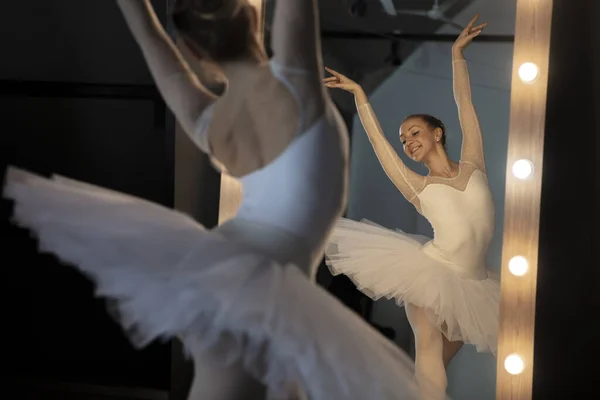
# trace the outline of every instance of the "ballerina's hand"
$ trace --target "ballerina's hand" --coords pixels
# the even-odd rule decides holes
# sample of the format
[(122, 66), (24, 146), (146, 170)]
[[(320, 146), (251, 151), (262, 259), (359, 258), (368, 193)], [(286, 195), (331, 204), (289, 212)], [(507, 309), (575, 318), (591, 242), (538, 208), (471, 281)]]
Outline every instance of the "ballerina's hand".
[(476, 36), (478, 36), (487, 25), (487, 23), (484, 23), (477, 26), (473, 26), (480, 15), (477, 14), (469, 23), (461, 33), (458, 37), (452, 48), (463, 51), (472, 41)]
[(347, 77), (329, 68), (325, 67), (326, 71), (327, 71), (334, 76), (325, 78), (323, 81), (324, 85), (329, 88), (335, 88), (344, 90), (353, 93), (357, 91), (360, 87), (358, 84)]

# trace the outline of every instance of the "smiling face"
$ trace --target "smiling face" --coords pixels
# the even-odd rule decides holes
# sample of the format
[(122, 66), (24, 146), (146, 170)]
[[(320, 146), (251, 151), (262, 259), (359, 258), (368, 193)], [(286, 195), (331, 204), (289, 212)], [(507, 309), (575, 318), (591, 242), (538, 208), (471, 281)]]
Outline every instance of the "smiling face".
[(442, 128), (433, 125), (420, 116), (414, 116), (406, 119), (402, 124), (400, 128), (400, 139), (403, 145), (404, 152), (412, 159), (417, 162), (421, 162), (427, 159), (429, 154), (436, 150), (438, 146), (443, 146), (444, 132)]

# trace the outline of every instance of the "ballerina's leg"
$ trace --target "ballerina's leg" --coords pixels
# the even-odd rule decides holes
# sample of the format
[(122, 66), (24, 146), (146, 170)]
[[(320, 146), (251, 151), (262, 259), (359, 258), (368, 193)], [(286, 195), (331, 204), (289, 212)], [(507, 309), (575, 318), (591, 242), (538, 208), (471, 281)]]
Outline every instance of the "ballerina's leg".
[(414, 333), (416, 346), (416, 353), (415, 362), (416, 378), (418, 382), (427, 382), (427, 385), (420, 385), (423, 398), (429, 400), (444, 399), (447, 386), (447, 379), (443, 356), (443, 335), (438, 328), (431, 323), (424, 309), (407, 303), (406, 308), (407, 317)]
[(443, 359), (445, 368), (447, 369), (450, 363), (454, 357), (460, 350), (464, 344), (462, 341), (449, 341), (446, 336), (442, 335), (443, 341)]
[(217, 354), (204, 353), (199, 355), (194, 355), (194, 379), (188, 400), (264, 400), (266, 395), (266, 389), (261, 383), (249, 375), (240, 363), (235, 363), (229, 366), (223, 366)]
[[(268, 396), (266, 386), (252, 376), (240, 361), (229, 365), (224, 366), (222, 360), (223, 356), (220, 354), (218, 348), (211, 351), (199, 352), (194, 353), (193, 357), (194, 367), (194, 380), (187, 400), (271, 400)], [(232, 224), (228, 224), (216, 229), (221, 235), (231, 240), (233, 236), (228, 228)]]

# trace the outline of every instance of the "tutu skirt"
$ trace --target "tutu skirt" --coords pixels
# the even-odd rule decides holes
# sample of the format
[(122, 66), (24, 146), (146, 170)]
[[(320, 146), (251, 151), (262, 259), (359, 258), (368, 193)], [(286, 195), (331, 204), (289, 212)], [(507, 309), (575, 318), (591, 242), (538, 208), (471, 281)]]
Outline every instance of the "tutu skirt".
[(141, 347), (156, 339), (180, 338), (191, 356), (209, 351), (225, 362), (240, 362), (276, 396), (281, 396), (289, 385), (298, 385), (311, 400), (352, 399), (390, 400), (419, 398), (411, 359), (325, 291), (314, 284), (294, 265), (280, 265), (254, 250), (207, 230), (188, 216), (141, 199), (60, 177), (46, 179), (11, 167), (6, 176), (4, 197), (14, 200), (14, 222), (31, 230), (38, 237), (40, 251), (50, 252), (77, 268), (96, 283), (97, 294), (109, 299), (116, 317), (134, 344)]
[(428, 255), (422, 248), (431, 240), (424, 236), (407, 234), (403, 232), (390, 230), (366, 220), (359, 222), (343, 218), (335, 228), (326, 252), (328, 266), (334, 275), (345, 274), (353, 281), (359, 290), (375, 300), (382, 298), (394, 299), (401, 306), (407, 303), (425, 309), (432, 323), (438, 327), (450, 341), (462, 341), (475, 346), (478, 351), (488, 351), (496, 354), (499, 318), (500, 283), (498, 274), (488, 270), (488, 278), (481, 280), (468, 279), (458, 274), (456, 270)]

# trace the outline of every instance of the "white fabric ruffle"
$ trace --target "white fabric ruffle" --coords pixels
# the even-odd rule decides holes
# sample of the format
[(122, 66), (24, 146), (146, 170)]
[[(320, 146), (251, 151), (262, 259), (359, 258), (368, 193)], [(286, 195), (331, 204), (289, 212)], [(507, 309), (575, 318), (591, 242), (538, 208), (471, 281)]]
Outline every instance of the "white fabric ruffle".
[(5, 179), (4, 197), (15, 200), (14, 222), (32, 231), (38, 237), (40, 250), (52, 253), (92, 278), (97, 285), (97, 294), (108, 298), (114, 307), (114, 314), (136, 346), (141, 347), (156, 339), (181, 338), (188, 352), (195, 354), (205, 351), (220, 355), (224, 362), (242, 361), (250, 371), (265, 383), (273, 394), (281, 393), (291, 384), (298, 384), (311, 400), (350, 399), (390, 400), (419, 398), (411, 359), (328, 293), (312, 283), (294, 265), (280, 265), (254, 250), (207, 230), (188, 216), (141, 199), (60, 177), (46, 179), (11, 167)]
[(457, 273), (461, 266), (451, 267), (446, 263), (440, 262), (423, 251), (424, 246), (431, 240), (424, 236), (407, 234), (403, 232), (387, 229), (367, 220), (359, 222), (343, 218), (336, 226), (332, 235), (326, 253), (328, 266), (334, 275), (345, 274), (356, 284), (358, 289), (375, 300), (381, 298), (395, 299), (400, 306), (407, 303), (426, 309), (430, 319), (451, 341), (461, 341), (474, 345), (480, 351), (496, 352), (499, 320), (500, 283), (497, 273), (488, 270), (488, 278), (481, 280), (468, 279)]

